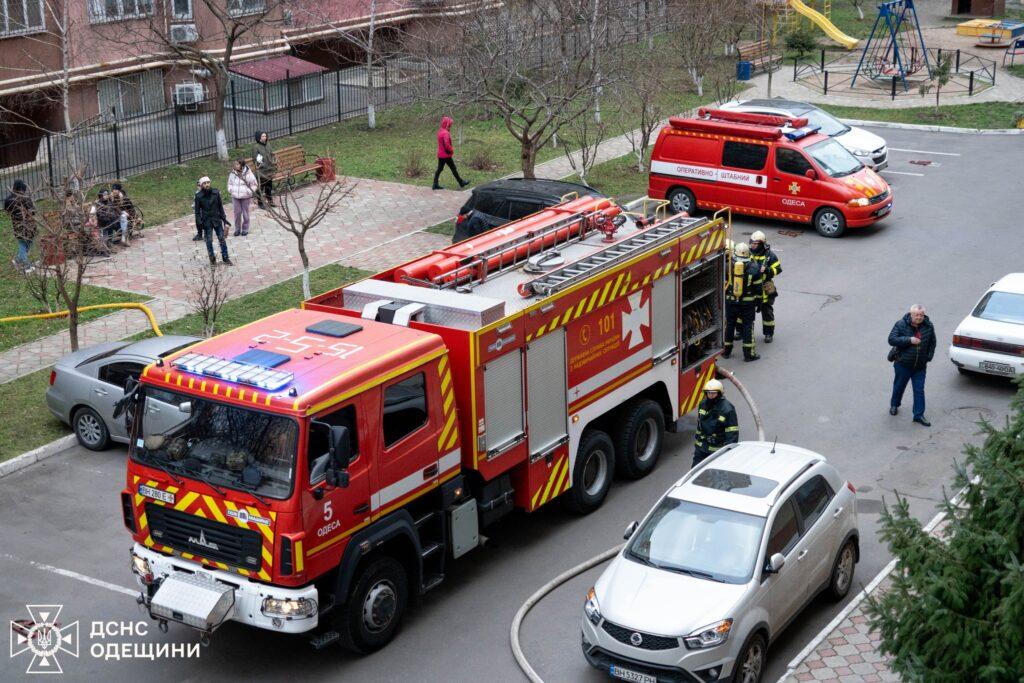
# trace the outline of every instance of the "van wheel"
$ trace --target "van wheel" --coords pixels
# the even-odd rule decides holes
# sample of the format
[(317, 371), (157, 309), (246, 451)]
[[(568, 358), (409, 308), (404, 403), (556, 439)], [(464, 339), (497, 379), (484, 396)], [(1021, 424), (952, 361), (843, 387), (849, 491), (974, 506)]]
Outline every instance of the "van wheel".
[(740, 655), (736, 660), (732, 679), (733, 683), (760, 683), (767, 657), (767, 647), (765, 639), (760, 633), (755, 633), (746, 643)]
[(692, 215), (696, 209), (696, 203), (695, 198), (692, 192), (685, 188), (676, 188), (670, 192), (667, 198), (669, 201), (673, 214), (684, 212)]
[(75, 413), (72, 419), (72, 423), (77, 440), (85, 448), (94, 451), (101, 451), (107, 449), (110, 444), (110, 434), (102, 418), (92, 409), (88, 407), (81, 407)]
[(571, 510), (579, 514), (587, 514), (597, 509), (603, 502), (610, 488), (614, 466), (614, 445), (610, 437), (603, 431), (593, 430), (585, 433), (579, 447), (572, 475), (572, 486), (564, 497), (565, 505)]
[(850, 591), (856, 562), (856, 550), (852, 538), (844, 544), (837, 556), (831, 573), (828, 592), (830, 598), (835, 601), (839, 601), (845, 598)]
[(639, 479), (650, 473), (656, 465), (662, 448), (664, 429), (664, 416), (660, 406), (650, 399), (643, 399), (626, 404), (619, 415), (621, 427), (616, 435), (615, 450), (617, 473), (630, 479)]
[(359, 654), (366, 654), (380, 649), (392, 640), (402, 620), (407, 603), (408, 583), (405, 568), (392, 557), (382, 556), (371, 561), (361, 570), (353, 587), (346, 606), (334, 619), (334, 627), (340, 633), (342, 647)]
[(814, 217), (814, 226), (818, 233), (826, 237), (839, 237), (845, 232), (846, 224), (846, 219), (840, 211), (831, 207), (826, 207), (819, 210)]

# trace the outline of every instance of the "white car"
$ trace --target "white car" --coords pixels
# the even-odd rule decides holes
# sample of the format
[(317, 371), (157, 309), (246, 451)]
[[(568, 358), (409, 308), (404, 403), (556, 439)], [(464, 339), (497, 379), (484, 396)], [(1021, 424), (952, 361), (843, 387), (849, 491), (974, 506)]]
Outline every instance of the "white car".
[(876, 171), (881, 171), (888, 166), (887, 148), (885, 140), (879, 136), (864, 129), (849, 126), (814, 105), (807, 103), (774, 98), (732, 101), (722, 105), (720, 109), (743, 112), (807, 118), (809, 125), (819, 127), (821, 133), (834, 138), (863, 164)]
[(849, 593), (859, 552), (855, 489), (821, 455), (793, 446), (763, 442), (743, 442), (722, 448), (678, 481), (639, 524), (633, 521), (625, 530), (628, 541), (587, 594), (582, 621), (582, 650), (589, 663), (618, 679), (643, 683), (666, 681), (737, 681), (758, 683), (764, 670), (769, 645), (816, 595), (826, 589), (837, 601)]
[(969, 371), (1008, 377), (1014, 377), (1024, 374), (1024, 273), (1012, 273), (1003, 277), (989, 288), (970, 314), (957, 326), (949, 350), (950, 359), (962, 374)]

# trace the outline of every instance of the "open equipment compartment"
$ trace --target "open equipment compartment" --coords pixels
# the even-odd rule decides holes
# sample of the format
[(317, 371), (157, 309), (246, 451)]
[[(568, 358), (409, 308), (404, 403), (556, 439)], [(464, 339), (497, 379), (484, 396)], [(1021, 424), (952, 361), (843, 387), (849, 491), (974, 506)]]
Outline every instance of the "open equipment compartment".
[(725, 252), (691, 266), (680, 274), (681, 300), (680, 328), (683, 372), (723, 349), (723, 328), (724, 264)]

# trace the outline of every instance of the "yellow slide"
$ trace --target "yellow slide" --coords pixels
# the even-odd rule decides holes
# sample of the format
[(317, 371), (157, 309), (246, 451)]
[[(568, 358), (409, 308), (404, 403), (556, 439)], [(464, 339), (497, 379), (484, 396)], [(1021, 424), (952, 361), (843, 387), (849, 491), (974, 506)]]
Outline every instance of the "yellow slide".
[(788, 4), (797, 12), (806, 17), (820, 28), (832, 40), (849, 50), (856, 48), (859, 42), (858, 39), (853, 38), (842, 32), (821, 13), (805, 4), (802, 0), (788, 0)]

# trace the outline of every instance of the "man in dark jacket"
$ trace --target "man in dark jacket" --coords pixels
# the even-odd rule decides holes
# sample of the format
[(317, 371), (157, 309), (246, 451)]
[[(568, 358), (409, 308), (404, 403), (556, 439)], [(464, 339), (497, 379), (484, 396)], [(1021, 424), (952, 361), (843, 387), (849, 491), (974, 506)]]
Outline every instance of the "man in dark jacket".
[(259, 208), (265, 208), (266, 205), (273, 206), (272, 192), (273, 188), (272, 178), (277, 169), (277, 160), (269, 144), (269, 136), (266, 132), (258, 131), (254, 134), (255, 140), (252, 153), (255, 170), (260, 186), (260, 190), (256, 195)]
[(97, 226), (100, 232), (104, 248), (111, 249), (113, 238), (120, 228), (120, 214), (113, 202), (109, 190), (105, 189), (100, 189), (93, 207)]
[(763, 277), (760, 267), (750, 259), (750, 249), (747, 243), (740, 242), (733, 246), (733, 258), (729, 265), (730, 273), (725, 293), (726, 305), (725, 339), (723, 357), (728, 359), (732, 354), (734, 334), (738, 331), (742, 340), (744, 361), (757, 361), (760, 357), (756, 352), (753, 336), (754, 318), (756, 314), (756, 304), (760, 301), (763, 294)]
[(195, 198), (195, 218), (197, 230), (203, 230), (209, 258), (211, 266), (217, 263), (212, 243), (213, 234), (216, 234), (220, 248), (222, 260), (226, 265), (233, 265), (229, 257), (224, 232), (224, 225), (230, 225), (223, 208), (223, 202), (219, 191), (211, 187), (210, 177), (203, 176), (199, 181), (200, 189)]
[(35, 208), (26, 183), (19, 179), (13, 182), (11, 191), (5, 198), (3, 204), (4, 210), (10, 217), (12, 225), (12, 231), (18, 244), (18, 251), (13, 261), (14, 266), (29, 273), (34, 269), (28, 256), (37, 233), (37, 228), (35, 220)]
[(111, 199), (112, 203), (119, 213), (119, 224), (121, 235), (121, 242), (123, 246), (129, 246), (131, 237), (141, 237), (141, 213), (128, 196), (121, 183), (114, 183), (111, 187)]
[(781, 264), (776, 254), (767, 243), (765, 233), (758, 229), (751, 236), (749, 243), (751, 254), (751, 261), (757, 264), (760, 268), (764, 279), (762, 297), (757, 307), (762, 316), (762, 326), (765, 344), (772, 344), (775, 329), (774, 303), (778, 295), (774, 280), (782, 271)]
[(695, 438), (695, 450), (693, 466), (696, 466), (714, 452), (725, 445), (738, 442), (738, 423), (735, 408), (724, 396), (722, 383), (715, 378), (705, 383), (704, 392), (705, 397), (700, 403), (698, 409), (698, 423)]
[(890, 406), (890, 415), (897, 415), (908, 382), (912, 383), (913, 397), (913, 421), (927, 427), (932, 426), (924, 415), (925, 407), (925, 392), (926, 366), (933, 358), (936, 346), (936, 337), (934, 328), (926, 314), (925, 307), (915, 303), (906, 315), (895, 323), (888, 337), (888, 342), (894, 349), (894, 380)]

